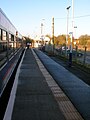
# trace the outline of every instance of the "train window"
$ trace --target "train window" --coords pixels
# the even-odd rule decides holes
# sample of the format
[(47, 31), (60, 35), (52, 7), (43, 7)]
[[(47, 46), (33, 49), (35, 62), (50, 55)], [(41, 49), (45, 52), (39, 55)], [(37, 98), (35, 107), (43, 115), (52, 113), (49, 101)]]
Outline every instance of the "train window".
[(2, 29), (0, 29), (0, 41), (2, 41)]
[(9, 32), (9, 41), (11, 41), (11, 34)]
[(11, 41), (14, 41), (14, 35), (11, 35)]
[(1, 28), (0, 30), (0, 41), (1, 39)]
[(2, 32), (3, 36), (3, 40), (6, 41), (7, 39), (7, 35), (6, 31), (3, 30)]

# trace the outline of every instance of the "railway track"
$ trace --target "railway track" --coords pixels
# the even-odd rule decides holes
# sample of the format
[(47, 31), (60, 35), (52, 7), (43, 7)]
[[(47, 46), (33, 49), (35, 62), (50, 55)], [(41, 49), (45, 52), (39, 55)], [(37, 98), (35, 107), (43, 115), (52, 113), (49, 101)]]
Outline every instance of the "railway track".
[(8, 64), (7, 62), (1, 70), (0, 73), (0, 120), (3, 120), (4, 114), (7, 106), (11, 91), (13, 85), (16, 72), (19, 64), (21, 60), (22, 56), (24, 52), (24, 49), (23, 49), (19, 51), (11, 58), (10, 59), (8, 62)]

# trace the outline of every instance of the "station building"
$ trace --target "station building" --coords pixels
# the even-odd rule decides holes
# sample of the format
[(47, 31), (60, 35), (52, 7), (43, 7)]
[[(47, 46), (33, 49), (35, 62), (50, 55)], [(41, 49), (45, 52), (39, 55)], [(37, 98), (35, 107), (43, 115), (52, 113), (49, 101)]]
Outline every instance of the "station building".
[(49, 37), (45, 37), (41, 38), (40, 36), (36, 36), (34, 39), (33, 43), (33, 47), (37, 48), (43, 46), (44, 46), (50, 42), (50, 38)]

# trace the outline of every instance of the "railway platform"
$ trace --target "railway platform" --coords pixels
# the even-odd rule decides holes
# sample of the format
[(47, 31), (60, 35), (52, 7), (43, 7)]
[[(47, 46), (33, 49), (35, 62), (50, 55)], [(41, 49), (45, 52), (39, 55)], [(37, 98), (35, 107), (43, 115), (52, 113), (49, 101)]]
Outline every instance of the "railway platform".
[[(41, 53), (37, 51), (40, 56), (38, 57), (36, 53), (32, 50), (34, 49), (26, 49), (18, 69), (15, 79), (11, 94), (7, 108), (5, 113), (4, 120), (84, 120), (83, 118), (75, 107), (70, 100), (63, 91), (58, 85), (53, 78), (46, 69), (40, 60)], [(47, 58), (46, 57), (45, 62), (48, 62)], [(43, 54), (42, 57), (43, 58), (44, 58)], [(56, 64), (55, 62), (54, 64)], [(62, 70), (62, 67), (61, 68)]]

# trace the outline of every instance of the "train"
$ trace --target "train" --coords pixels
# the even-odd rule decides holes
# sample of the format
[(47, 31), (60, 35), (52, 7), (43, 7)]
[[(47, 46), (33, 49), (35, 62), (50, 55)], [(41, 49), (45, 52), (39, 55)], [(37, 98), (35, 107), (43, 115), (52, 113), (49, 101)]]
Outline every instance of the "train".
[(7, 49), (10, 50), (11, 49), (15, 49), (21, 47), (22, 43), (23, 37), (18, 31), (8, 18), (4, 12), (3, 12), (1, 8), (0, 9), (0, 53), (6, 51)]
[(3, 12), (1, 8), (0, 9), (0, 111), (1, 111), (0, 115), (0, 119), (4, 119), (3, 118), (7, 105), (11, 91), (14, 81), (17, 69), (23, 55), (25, 48), (24, 50), (23, 43), (23, 37), (18, 31), (8, 18), (4, 12)]

